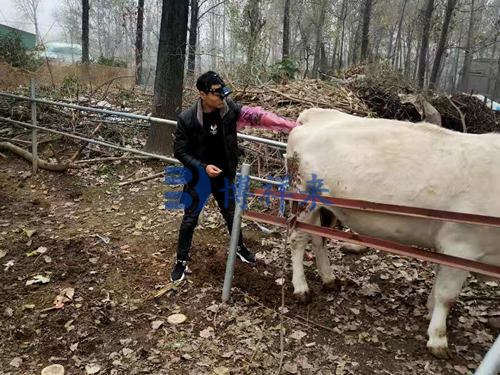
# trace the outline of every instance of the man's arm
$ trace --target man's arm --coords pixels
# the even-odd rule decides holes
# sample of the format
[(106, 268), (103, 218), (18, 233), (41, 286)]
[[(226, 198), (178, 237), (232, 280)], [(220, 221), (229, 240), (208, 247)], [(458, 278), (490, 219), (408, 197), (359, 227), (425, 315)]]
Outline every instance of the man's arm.
[(251, 107), (243, 106), (240, 111), (240, 115), (237, 124), (237, 130), (239, 131), (248, 126), (255, 128), (259, 128), (269, 130), (281, 130), (289, 132), (294, 128), (302, 124), (295, 122), (280, 117), (273, 113), (266, 111), (260, 107)]
[(175, 133), (174, 148), (174, 156), (186, 167), (193, 167), (196, 165), (200, 166), (204, 170), (206, 170), (207, 164), (197, 159), (189, 154), (189, 139), (184, 122), (179, 117), (177, 124)]

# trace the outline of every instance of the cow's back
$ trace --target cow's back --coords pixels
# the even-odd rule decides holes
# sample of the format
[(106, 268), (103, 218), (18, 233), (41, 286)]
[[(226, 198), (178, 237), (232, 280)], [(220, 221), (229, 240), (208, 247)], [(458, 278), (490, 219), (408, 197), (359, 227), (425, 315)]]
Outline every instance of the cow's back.
[[(296, 153), (300, 160), (300, 173), (303, 189), (313, 173), (323, 180), (329, 192), (323, 195), (401, 205), (480, 214), (500, 217), (500, 204), (496, 199), (500, 193), (500, 168), (495, 165), (500, 158), (500, 135), (493, 134), (479, 135), (469, 135), (446, 130), (430, 124), (415, 124), (398, 121), (379, 119), (362, 119), (324, 123), (320, 126), (312, 118), (302, 126), (293, 130), (289, 137), (287, 154), (290, 158)], [(368, 213), (350, 210), (334, 209), (337, 216), (353, 230), (390, 239), (426, 246), (433, 246), (437, 234), (442, 228), (443, 223), (422, 219), (415, 219)]]

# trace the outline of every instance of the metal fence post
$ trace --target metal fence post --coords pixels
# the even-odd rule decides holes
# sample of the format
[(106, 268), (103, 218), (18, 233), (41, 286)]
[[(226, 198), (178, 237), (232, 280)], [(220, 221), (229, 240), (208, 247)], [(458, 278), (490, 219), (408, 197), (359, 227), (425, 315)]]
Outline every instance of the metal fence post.
[(479, 367), (475, 373), (475, 375), (495, 375), (499, 373), (500, 369), (500, 337), (499, 335), (495, 342), (486, 355)]
[[(32, 129), (32, 152), (33, 162), (32, 160), (33, 166), (33, 174), (37, 174), (38, 164), (38, 155), (37, 148), (38, 144), (37, 133), (37, 129)], [(36, 126), (37, 125), (36, 102), (32, 101), (31, 104), (31, 108), (32, 124)], [(35, 79), (30, 77), (30, 85), (31, 99), (36, 99), (35, 86)]]
[(237, 191), (237, 197), (242, 200), (240, 205), (236, 201), (236, 205), (231, 236), (230, 247), (226, 267), (225, 278), (223, 288), (223, 293), (222, 298), (223, 302), (227, 302), (230, 297), (231, 288), (234, 271), (234, 266), (236, 255), (240, 232), (241, 220), (243, 210), (243, 206), (246, 199), (246, 195), (247, 191), (245, 190), (246, 184), (241, 182), (243, 182), (248, 178), (250, 165), (246, 164), (243, 164)]

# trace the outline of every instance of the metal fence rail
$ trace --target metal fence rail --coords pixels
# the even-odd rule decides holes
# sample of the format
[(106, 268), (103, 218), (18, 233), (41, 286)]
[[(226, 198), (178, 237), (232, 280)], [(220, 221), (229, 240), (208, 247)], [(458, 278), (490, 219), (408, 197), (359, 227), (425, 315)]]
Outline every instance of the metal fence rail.
[[(122, 147), (118, 145), (55, 130), (37, 125), (36, 103), (63, 107), (88, 112), (100, 114), (158, 123), (176, 126), (176, 121), (169, 120), (150, 116), (146, 116), (130, 113), (114, 111), (59, 102), (36, 98), (35, 81), (32, 77), (30, 80), (30, 89), (31, 97), (22, 96), (4, 92), (0, 92), (0, 97), (5, 97), (20, 100), (29, 101), (31, 104), (31, 110), (32, 124), (27, 123), (10, 119), (11, 118), (0, 117), (0, 121), (8, 122), (17, 126), (28, 128), (32, 129), (33, 172), (36, 173), (38, 160), (37, 150), (38, 140), (38, 130), (47, 132), (91, 143), (131, 153), (149, 157), (176, 164), (181, 163), (176, 159), (131, 148)], [(248, 135), (237, 133), (237, 137), (244, 140), (265, 144), (272, 147), (286, 149), (286, 143)], [(267, 184), (278, 185), (282, 185), (278, 182), (253, 176), (248, 176), (253, 180)], [(116, 123), (116, 125), (130, 125), (124, 124)]]
[[(64, 107), (82, 111), (115, 116), (151, 122), (166, 124), (175, 126), (178, 122), (169, 120), (156, 117), (139, 115), (131, 113), (121, 112), (82, 106), (71, 104), (52, 101), (41, 99), (27, 97), (4, 92), (0, 92), (0, 96), (21, 100), (29, 101), (32, 103), (37, 103), (56, 106)], [(280, 142), (258, 137), (238, 133), (237, 136), (242, 139), (260, 143), (275, 147), (286, 149), (286, 143)]]

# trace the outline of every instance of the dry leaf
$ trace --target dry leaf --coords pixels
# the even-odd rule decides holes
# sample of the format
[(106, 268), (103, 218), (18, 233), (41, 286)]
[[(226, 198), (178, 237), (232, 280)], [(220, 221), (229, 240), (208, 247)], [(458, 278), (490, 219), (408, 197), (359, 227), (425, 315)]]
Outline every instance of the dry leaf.
[(85, 369), (88, 375), (97, 374), (101, 369), (102, 368), (98, 365), (95, 365), (96, 364), (92, 365), (87, 365), (86, 364)]
[(284, 365), (283, 369), (289, 373), (292, 374), (297, 374), (298, 372), (298, 367), (296, 363), (292, 364), (288, 363)]
[(305, 332), (301, 331), (294, 331), (290, 336), (290, 338), (294, 339), (299, 341), (307, 335)]
[(28, 280), (26, 283), (27, 286), (38, 283), (42, 283), (45, 284), (49, 282), (50, 280), (50, 278), (42, 276), (43, 275), (36, 275), (32, 280)]
[(468, 370), (467, 367), (463, 366), (455, 365), (454, 368), (456, 370), (460, 373), (463, 374), (468, 374)]
[(230, 373), (230, 369), (226, 367), (218, 367), (214, 369), (214, 373), (218, 375), (226, 375)]
[(44, 368), (41, 373), (41, 375), (64, 375), (65, 371), (63, 366), (59, 364), (55, 364)]
[(14, 358), (10, 363), (10, 367), (11, 366), (18, 368), (19, 368), (23, 361), (22, 358), (18, 357)]
[(171, 324), (180, 324), (186, 321), (187, 319), (187, 317), (183, 314), (174, 314), (168, 317), (168, 322)]
[(365, 284), (364, 284), (360, 292), (362, 295), (367, 296), (374, 296), (381, 293), (380, 287), (376, 284), (367, 283)]
[(204, 338), (208, 338), (212, 336), (213, 334), (213, 329), (211, 326), (200, 332), (200, 337)]
[(155, 321), (153, 322), (152, 323), (152, 329), (155, 330), (159, 329), (164, 323), (164, 321)]

